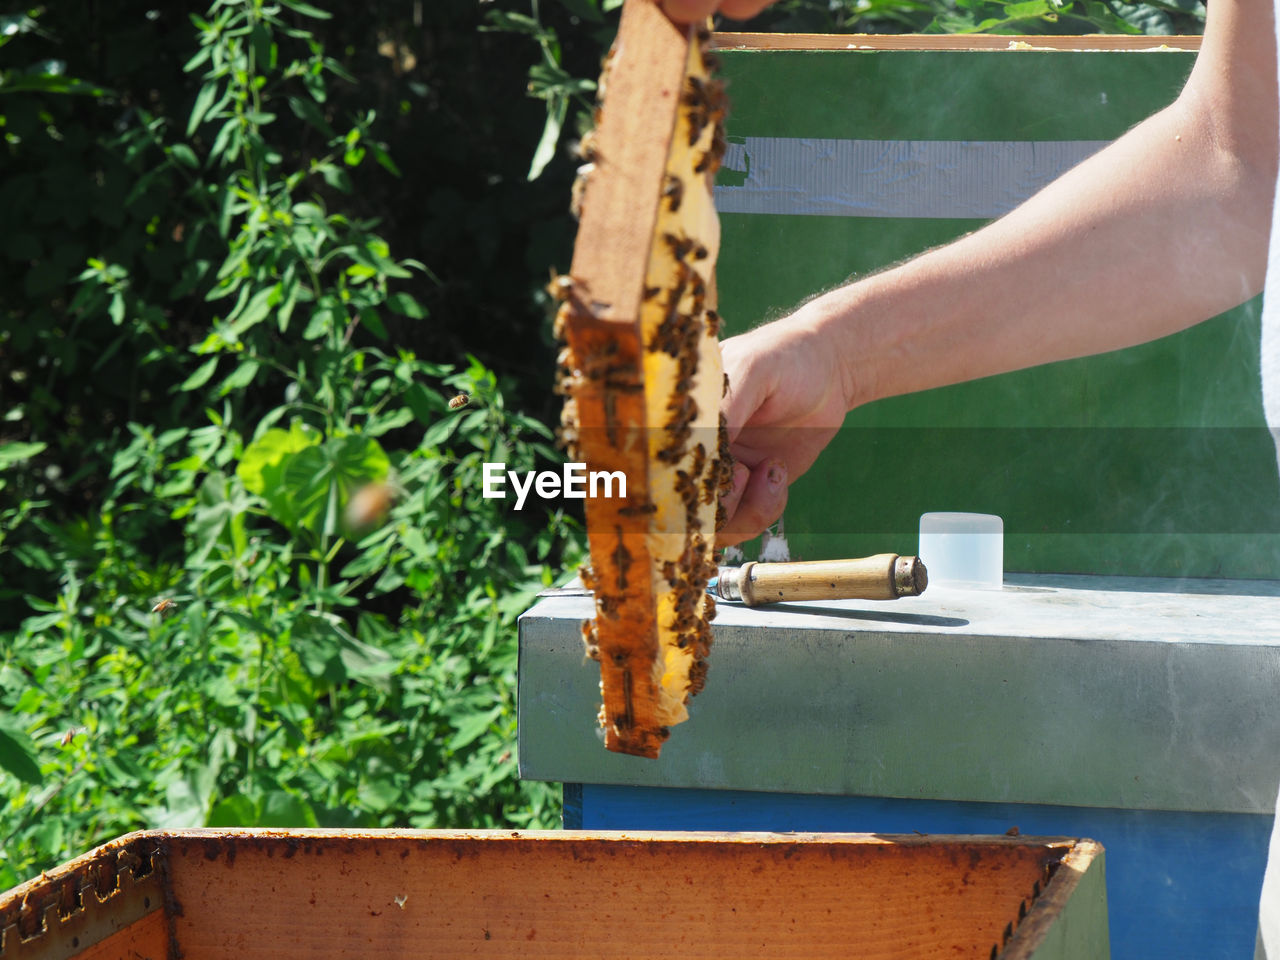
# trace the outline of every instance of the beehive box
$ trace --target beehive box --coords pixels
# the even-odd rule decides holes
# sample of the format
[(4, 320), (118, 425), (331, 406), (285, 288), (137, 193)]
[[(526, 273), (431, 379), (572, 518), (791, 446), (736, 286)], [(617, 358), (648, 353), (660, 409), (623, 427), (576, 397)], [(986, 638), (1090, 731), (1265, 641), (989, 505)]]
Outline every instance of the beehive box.
[(1106, 958), (1107, 952), (1102, 852), (1097, 843), (1064, 839), (784, 834), (388, 831), (381, 832), (195, 830), (129, 834), (10, 891), (0, 899), (3, 960), (100, 960), (317, 957), (576, 957), (879, 958)]

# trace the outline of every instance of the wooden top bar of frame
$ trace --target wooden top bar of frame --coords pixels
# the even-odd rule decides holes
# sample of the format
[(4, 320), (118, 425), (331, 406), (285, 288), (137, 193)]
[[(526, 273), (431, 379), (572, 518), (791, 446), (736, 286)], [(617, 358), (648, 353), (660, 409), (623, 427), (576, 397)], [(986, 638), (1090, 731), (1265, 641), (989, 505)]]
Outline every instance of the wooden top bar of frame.
[(1166, 49), (1195, 52), (1200, 49), (1202, 37), (1197, 35), (1169, 36), (1134, 35), (1020, 36), (1002, 35), (840, 34), (719, 32), (712, 35), (712, 47), (723, 50), (817, 51), (821, 50), (990, 51), (1060, 50), (1065, 51), (1107, 51), (1116, 50), (1155, 51)]

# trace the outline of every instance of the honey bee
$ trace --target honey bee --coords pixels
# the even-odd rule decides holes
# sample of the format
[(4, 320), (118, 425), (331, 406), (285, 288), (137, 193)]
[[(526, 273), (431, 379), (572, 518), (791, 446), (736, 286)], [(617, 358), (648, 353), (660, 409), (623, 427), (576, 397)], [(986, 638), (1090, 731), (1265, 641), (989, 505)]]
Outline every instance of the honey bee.
[(706, 247), (692, 238), (678, 236), (674, 234), (668, 233), (664, 235), (664, 239), (671, 248), (674, 256), (677, 260), (682, 260), (691, 255), (696, 260), (704, 259), (709, 255)]
[(162, 616), (168, 612), (177, 608), (178, 604), (173, 599), (165, 597), (160, 597), (151, 609), (151, 613), (158, 613)]
[(698, 695), (705, 687), (708, 665), (705, 660), (696, 660), (689, 670), (689, 684), (688, 691), (691, 696)]
[(613, 553), (613, 561), (617, 570), (616, 589), (621, 592), (625, 592), (627, 588), (627, 573), (632, 561), (631, 553), (626, 547), (623, 540), (621, 525), (614, 525), (617, 538), (617, 546)]
[(599, 158), (597, 134), (594, 128), (582, 136), (573, 148), (574, 154), (583, 161), (584, 165), (594, 165)]
[(574, 281), (570, 276), (563, 274), (556, 274), (553, 269), (551, 278), (545, 289), (548, 294), (557, 302), (562, 303), (570, 299), (573, 293)]
[(668, 202), (668, 210), (673, 213), (678, 211), (682, 203), (684, 186), (682, 181), (677, 177), (671, 174), (666, 174), (662, 195)]
[(467, 406), (470, 402), (470, 396), (464, 392), (460, 392), (448, 400), (448, 408), (451, 410), (457, 410)]
[(378, 525), (384, 520), (394, 501), (394, 491), (390, 484), (383, 482), (373, 482), (360, 487), (349, 500), (345, 512), (345, 520), (348, 527), (356, 531), (366, 531)]
[(611, 620), (616, 620), (618, 616), (618, 612), (622, 601), (621, 597), (610, 595), (603, 595), (598, 598), (597, 603), (598, 609), (601, 614)]
[(619, 509), (619, 515), (630, 517), (651, 515), (657, 513), (657, 505), (651, 501), (646, 501), (641, 503), (627, 506)]
[[(708, 336), (715, 338), (719, 336), (722, 326), (722, 320), (717, 311), (709, 309), (705, 311), (705, 318)], [(725, 380), (725, 390), (727, 394), (727, 374)]]
[(66, 730), (60, 738), (60, 745), (65, 747), (73, 743), (76, 736), (85, 732), (85, 728), (71, 727)]
[(595, 164), (585, 164), (580, 167), (571, 187), (570, 208), (571, 215), (576, 219), (581, 219), (587, 184), (590, 174), (594, 169)]

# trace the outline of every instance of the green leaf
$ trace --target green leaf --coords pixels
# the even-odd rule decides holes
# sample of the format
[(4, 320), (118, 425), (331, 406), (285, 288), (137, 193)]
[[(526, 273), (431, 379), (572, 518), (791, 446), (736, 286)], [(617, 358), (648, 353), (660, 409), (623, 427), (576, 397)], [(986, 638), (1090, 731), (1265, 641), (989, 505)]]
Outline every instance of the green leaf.
[(435, 420), (428, 428), (421, 441), (420, 446), (428, 449), (437, 447), (444, 443), (453, 433), (461, 422), (461, 418), (454, 416), (445, 416)]
[(24, 92), (37, 92), (102, 97), (112, 92), (106, 88), (62, 75), (46, 74), (8, 74), (0, 73), (0, 94)]
[(349, 675), (357, 679), (368, 680), (387, 676), (395, 672), (400, 666), (400, 662), (381, 649), (363, 642), (342, 630), (342, 642), (339, 649), (339, 656)]
[(258, 361), (251, 359), (244, 359), (239, 364), (223, 382), (219, 388), (219, 395), (224, 396), (248, 386), (255, 378), (260, 368)]
[(397, 177), (401, 177), (402, 175), (398, 167), (387, 152), (378, 144), (370, 141), (369, 146), (375, 158), (376, 162)]
[(350, 176), (346, 171), (331, 164), (318, 165), (317, 170), (329, 186), (343, 193), (350, 194), (353, 188)]
[(391, 310), (402, 315), (415, 319), (422, 319), (428, 316), (426, 309), (411, 295), (405, 292), (397, 292), (388, 296), (386, 303)]
[(211, 82), (202, 86), (193, 105), (186, 133), (188, 137), (192, 136), (202, 122), (209, 109), (213, 104), (218, 92), (217, 85)]
[(317, 821), (314, 811), (308, 802), (284, 791), (274, 791), (266, 795), (257, 825), (265, 827), (317, 827)]
[(43, 779), (35, 757), (34, 746), (29, 737), (12, 727), (0, 728), (0, 769), (4, 770), (26, 783), (39, 784)]
[(399, 429), (407, 425), (414, 420), (414, 414), (412, 410), (406, 407), (398, 410), (388, 415), (384, 414), (375, 420), (371, 420), (367, 428), (368, 436), (381, 436), (393, 430)]
[(0, 471), (12, 465), (26, 460), (40, 453), (47, 448), (47, 443), (41, 442), (7, 442), (0, 446)]
[(198, 159), (193, 149), (185, 143), (179, 143), (174, 145), (169, 149), (170, 154), (176, 161), (189, 168), (195, 169), (199, 164)]
[(459, 720), (455, 721), (456, 732), (449, 744), (450, 750), (457, 751), (470, 744), (486, 733), (492, 723), (496, 721), (502, 712), (502, 707), (496, 707), (486, 713), (465, 715)]
[(339, 656), (340, 638), (325, 619), (305, 613), (296, 620), (291, 631), (292, 648), (306, 672), (316, 679), (327, 679), (332, 683), (338, 683), (345, 679), (340, 667)]
[[(243, 305), (237, 303), (237, 307), (228, 318), (230, 335), (233, 339), (238, 340), (242, 334), (264, 320), (268, 315), (272, 305), (281, 295), (281, 285), (277, 283), (272, 285), (263, 287), (246, 300), (242, 294)], [(245, 292), (249, 289), (246, 285)]]
[(256, 807), (250, 799), (242, 794), (237, 793), (223, 799), (215, 804), (208, 818), (206, 825), (210, 827), (235, 827), (252, 826), (258, 821)]
[(548, 101), (546, 122), (539, 142), (535, 150), (527, 177), (528, 181), (536, 180), (554, 156), (560, 133), (567, 111), (568, 101), (566, 97), (560, 96)]
[(536, 19), (528, 15), (501, 10), (489, 10), (486, 15), (489, 26), (479, 28), (483, 31), (499, 31), (528, 34), (535, 37), (543, 35), (546, 31)]
[(362, 781), (357, 789), (357, 800), (363, 806), (376, 812), (383, 812), (395, 806), (400, 800), (402, 791), (392, 778), (373, 778)]
[(198, 789), (186, 778), (170, 781), (167, 787), (165, 809), (155, 821), (154, 826), (161, 829), (178, 829), (204, 826), (206, 809)]
[(205, 385), (211, 378), (220, 359), (216, 355), (211, 357), (198, 368), (178, 387), (178, 391), (189, 391), (197, 389)]
[(560, 0), (561, 4), (573, 15), (590, 23), (603, 23), (604, 19), (600, 11), (596, 6), (594, 0)]
[(377, 441), (363, 435), (353, 434), (330, 439), (318, 446), (310, 446), (291, 455), (283, 462), (283, 477), (280, 486), (266, 494), (269, 509), (274, 515), (291, 513), (295, 524), (321, 535), (331, 535), (337, 532), (338, 514), (354, 491), (365, 484), (385, 480), (390, 468), (390, 460)]
[(363, 307), (359, 310), (361, 321), (370, 332), (381, 339), (387, 339), (388, 333), (377, 311), (371, 307)]
[(317, 19), (330, 19), (333, 14), (301, 1), (303, 0), (279, 0), (283, 5), (303, 15)]
[(247, 447), (235, 472), (247, 490), (262, 496), (270, 486), (277, 486), (282, 482), (284, 461), (291, 455), (321, 441), (318, 433), (305, 427), (301, 422), (295, 421), (288, 431), (277, 428), (269, 430)]
[(446, 413), (447, 409), (445, 402), (439, 395), (429, 390), (421, 384), (414, 383), (405, 391), (404, 400), (406, 404), (413, 412), (418, 421), (425, 426), (431, 426)]
[(292, 112), (298, 117), (331, 139), (335, 136), (334, 130), (313, 100), (303, 97), (289, 97), (287, 101)]

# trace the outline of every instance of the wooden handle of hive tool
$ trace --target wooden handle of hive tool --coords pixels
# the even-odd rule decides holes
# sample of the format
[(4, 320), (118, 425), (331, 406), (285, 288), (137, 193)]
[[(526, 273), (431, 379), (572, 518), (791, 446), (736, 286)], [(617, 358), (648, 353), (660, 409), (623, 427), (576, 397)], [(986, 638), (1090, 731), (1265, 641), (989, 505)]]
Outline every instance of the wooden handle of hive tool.
[(889, 600), (921, 594), (927, 587), (927, 571), (920, 559), (892, 554), (882, 554), (865, 558), (807, 562), (747, 563), (737, 568), (720, 568), (716, 592), (722, 599), (739, 600), (750, 606), (776, 602), (835, 599)]

